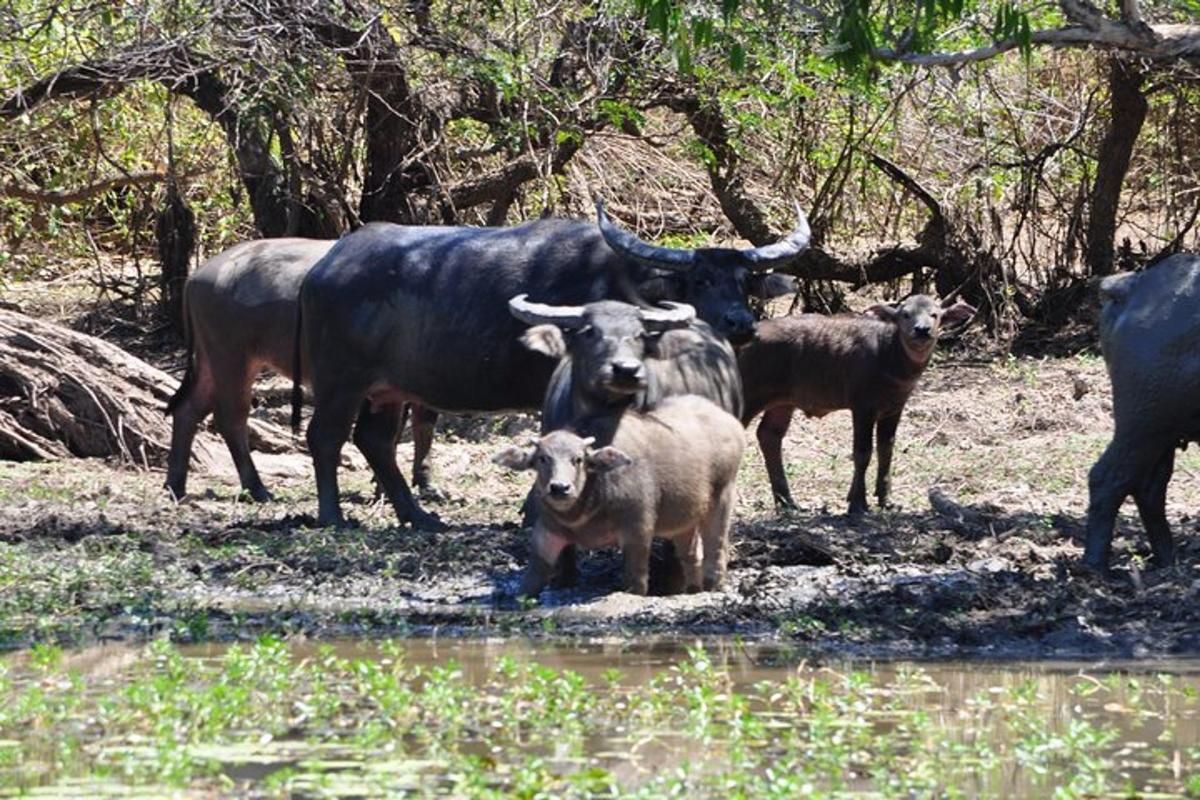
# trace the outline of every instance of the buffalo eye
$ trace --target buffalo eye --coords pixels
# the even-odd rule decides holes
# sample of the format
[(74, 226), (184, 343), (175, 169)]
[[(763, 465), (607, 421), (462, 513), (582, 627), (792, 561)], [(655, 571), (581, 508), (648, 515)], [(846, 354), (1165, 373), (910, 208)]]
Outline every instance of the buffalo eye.
[(590, 339), (595, 339), (599, 334), (598, 330), (592, 326), (587, 326), (582, 328), (580, 332), (582, 335)]
[(578, 466), (583, 462), (582, 456), (576, 456), (571, 459), (571, 465)]
[(542, 454), (537, 457), (538, 464), (546, 465), (550, 463), (550, 459), (546, 455)]

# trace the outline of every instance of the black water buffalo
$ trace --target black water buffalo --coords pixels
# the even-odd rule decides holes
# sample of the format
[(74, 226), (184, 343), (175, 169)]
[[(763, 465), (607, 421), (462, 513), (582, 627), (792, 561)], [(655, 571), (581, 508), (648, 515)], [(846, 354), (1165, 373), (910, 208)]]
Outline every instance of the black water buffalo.
[(1084, 564), (1099, 572), (1107, 572), (1116, 513), (1126, 497), (1132, 494), (1150, 541), (1154, 561), (1161, 567), (1174, 561), (1172, 536), (1165, 514), (1166, 490), (1173, 473), (1175, 448), (1200, 439), (1200, 255), (1178, 254), (1140, 273), (1111, 276), (1102, 282), (1100, 290), (1103, 301), (1100, 323), (1100, 342), (1112, 385), (1114, 429), (1112, 440), (1089, 474), (1089, 500)]
[(572, 421), (607, 413), (618, 413), (630, 407), (643, 412), (651, 410), (665, 397), (686, 394), (704, 396), (735, 416), (740, 416), (742, 405), (741, 381), (733, 348), (704, 322), (694, 319), (694, 309), (684, 304), (668, 304), (668, 308), (641, 308), (619, 301), (602, 301), (580, 306), (555, 306), (531, 302), (523, 295), (510, 300), (509, 309), (516, 318), (533, 326), (521, 338), (528, 348), (560, 360), (548, 385), (542, 411), (542, 433), (564, 427)]
[[(297, 364), (307, 355), (315, 409), (306, 435), (316, 470), (320, 523), (341, 524), (336, 473), (338, 458), (364, 398), (375, 411), (408, 400), (443, 412), (499, 412), (539, 408), (556, 362), (521, 345), (521, 324), (508, 313), (508, 299), (523, 293), (540, 302), (570, 305), (642, 293), (647, 300), (673, 299), (688, 302), (719, 333), (741, 341), (753, 334), (754, 318), (746, 299), (754, 274), (791, 261), (807, 248), (809, 228), (801, 213), (797, 229), (777, 244), (745, 250), (714, 248), (684, 250), (656, 247), (612, 226), (598, 203), (598, 223), (545, 219), (505, 228), (440, 227), (418, 228), (372, 223), (343, 238), (310, 272), (301, 288)], [(354, 438), (379, 478), (400, 519), (434, 527), (438, 523), (418, 507), (391, 457), (396, 414), (367, 412), (359, 418)], [(298, 425), (298, 399), (292, 416)]]

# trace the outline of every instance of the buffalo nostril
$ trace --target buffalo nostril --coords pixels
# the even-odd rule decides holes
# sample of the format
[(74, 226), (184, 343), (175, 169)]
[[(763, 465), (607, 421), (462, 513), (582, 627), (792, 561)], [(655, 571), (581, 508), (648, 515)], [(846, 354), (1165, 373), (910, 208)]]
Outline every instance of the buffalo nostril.
[(637, 377), (641, 371), (641, 363), (637, 361), (627, 360), (622, 361), (614, 361), (612, 364), (613, 376), (627, 378)]
[(549, 485), (549, 491), (552, 496), (561, 497), (569, 496), (571, 489), (570, 484), (562, 482), (551, 482)]

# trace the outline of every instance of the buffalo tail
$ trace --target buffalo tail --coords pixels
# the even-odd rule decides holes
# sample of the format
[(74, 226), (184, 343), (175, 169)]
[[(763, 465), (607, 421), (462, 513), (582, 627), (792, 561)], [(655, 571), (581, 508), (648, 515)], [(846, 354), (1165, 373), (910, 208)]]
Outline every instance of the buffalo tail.
[(299, 432), (301, 423), (301, 409), (303, 400), (302, 381), (302, 313), (303, 303), (302, 299), (303, 291), (301, 291), (301, 296), (298, 300), (296, 307), (296, 317), (294, 333), (292, 402), (291, 419), (291, 426), (294, 434)]
[(194, 343), (191, 329), (190, 310), (187, 300), (187, 292), (185, 286), (182, 319), (185, 344), (185, 352), (186, 364), (185, 371), (178, 388), (169, 399), (164, 410), (164, 415), (169, 416), (174, 412), (190, 393), (195, 383), (195, 370)]

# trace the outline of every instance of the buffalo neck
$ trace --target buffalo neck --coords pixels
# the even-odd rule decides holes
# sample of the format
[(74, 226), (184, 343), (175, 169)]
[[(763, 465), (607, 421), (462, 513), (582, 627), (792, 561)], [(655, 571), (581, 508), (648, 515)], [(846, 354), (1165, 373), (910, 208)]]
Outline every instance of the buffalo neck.
[(885, 336), (890, 337), (890, 343), (883, 349), (887, 356), (884, 361), (884, 374), (892, 382), (899, 385), (909, 387), (916, 382), (932, 358), (933, 350), (932, 345), (924, 356), (914, 354), (904, 343), (903, 335), (898, 326), (892, 325)]

